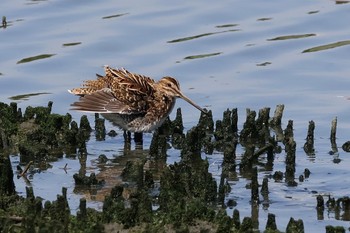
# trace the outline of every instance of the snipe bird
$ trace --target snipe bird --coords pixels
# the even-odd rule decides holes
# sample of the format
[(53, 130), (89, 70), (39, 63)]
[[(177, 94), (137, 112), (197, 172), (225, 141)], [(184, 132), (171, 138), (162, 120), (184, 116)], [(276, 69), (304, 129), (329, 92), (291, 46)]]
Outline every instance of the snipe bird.
[(152, 131), (161, 125), (171, 112), (175, 104), (177, 98), (181, 98), (189, 103), (204, 113), (208, 112), (196, 104), (181, 92), (179, 83), (175, 78), (169, 77), (164, 77), (157, 82), (149, 77), (143, 75), (132, 73), (123, 68), (119, 69), (115, 69), (105, 66), (105, 76), (97, 75), (97, 80), (86, 80), (82, 88), (74, 88), (68, 92), (80, 96), (80, 100), (72, 104), (74, 110), (89, 112), (101, 113), (104, 117), (123, 129), (132, 132), (148, 132)]

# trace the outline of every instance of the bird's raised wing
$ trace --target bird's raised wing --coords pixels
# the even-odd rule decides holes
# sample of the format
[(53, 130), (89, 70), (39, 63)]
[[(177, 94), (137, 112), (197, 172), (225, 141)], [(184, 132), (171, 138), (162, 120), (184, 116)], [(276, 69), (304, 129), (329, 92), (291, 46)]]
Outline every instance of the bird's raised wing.
[(79, 100), (72, 104), (74, 110), (93, 112), (104, 113), (135, 114), (142, 114), (148, 111), (149, 103), (154, 97), (154, 87), (155, 81), (147, 76), (132, 73), (123, 68), (119, 69), (115, 69), (105, 66), (105, 76), (97, 75), (97, 80), (86, 80), (82, 88), (75, 88), (69, 91), (70, 93), (81, 96)]
[(110, 89), (106, 88), (83, 96), (76, 102), (71, 105), (73, 107), (72, 110), (76, 110), (80, 111), (100, 113), (110, 113), (127, 114), (129, 115), (138, 113), (142, 113), (142, 111), (136, 109), (131, 106), (127, 105), (115, 98), (113, 94)]

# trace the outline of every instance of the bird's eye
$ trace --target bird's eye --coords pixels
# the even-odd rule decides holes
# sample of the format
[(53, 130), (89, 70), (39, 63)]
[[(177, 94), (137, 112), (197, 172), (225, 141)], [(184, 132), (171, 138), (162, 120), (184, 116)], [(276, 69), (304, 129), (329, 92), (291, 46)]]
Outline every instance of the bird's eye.
[(169, 82), (167, 85), (168, 87), (172, 87), (172, 86)]

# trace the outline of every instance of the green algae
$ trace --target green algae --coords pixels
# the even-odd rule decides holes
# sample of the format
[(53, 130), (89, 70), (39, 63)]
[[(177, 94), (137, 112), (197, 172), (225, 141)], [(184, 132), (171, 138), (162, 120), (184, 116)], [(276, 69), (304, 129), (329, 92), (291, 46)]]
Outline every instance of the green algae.
[(31, 97), (34, 96), (48, 94), (52, 94), (48, 92), (38, 92), (40, 93), (35, 93), (23, 94), (10, 97), (9, 98), (9, 99), (14, 100), (27, 100)]
[(229, 30), (225, 30), (225, 31), (214, 32), (204, 33), (192, 36), (185, 37), (172, 40), (166, 42), (169, 43), (176, 43), (183, 42), (196, 39), (209, 36), (218, 34), (230, 32), (235, 32), (239, 30), (233, 29)]
[(238, 26), (238, 24), (224, 24), (222, 25), (217, 25), (216, 28), (221, 28), (234, 27)]
[(57, 54), (42, 54), (38, 55), (30, 57), (24, 58), (18, 61), (17, 64), (27, 63), (30, 62), (43, 59), (49, 58), (56, 55)]
[(316, 34), (310, 33), (308, 34), (299, 34), (293, 35), (281, 36), (269, 39), (267, 40), (270, 41), (285, 40), (295, 39), (299, 39), (304, 38), (316, 36)]
[(88, 121), (82, 119), (81, 127), (79, 130), (76, 124), (72, 119), (71, 114), (61, 115), (51, 113), (52, 106), (52, 102), (49, 102), (47, 107), (27, 107), (23, 115), (21, 109), (17, 109), (17, 106), (14, 102), (9, 105), (0, 102), (0, 149), (8, 149), (18, 151), (21, 155), (21, 162), (26, 163), (30, 161), (51, 157), (62, 157), (66, 150), (68, 152), (74, 151), (79, 147), (81, 143), (88, 139), (91, 131)]
[(216, 52), (214, 53), (201, 54), (195, 55), (187, 56), (183, 59), (188, 60), (198, 59), (205, 58), (215, 56), (222, 54), (222, 52)]
[[(103, 232), (103, 228), (100, 222), (101, 214), (95, 210), (89, 208), (87, 209), (81, 204), (77, 217), (71, 215), (67, 199), (66, 188), (62, 188), (62, 195), (57, 195), (57, 200), (52, 202), (47, 201), (43, 204), (41, 198), (35, 197), (32, 188), (27, 188), (27, 197), (25, 198), (15, 195), (6, 197), (0, 195), (0, 200), (2, 208), (6, 205), (6, 213), (0, 212), (0, 231), (3, 232)], [(82, 211), (84, 214), (84, 218), (81, 218)]]
[(350, 44), (350, 40), (344, 40), (346, 41), (341, 41), (333, 43), (322, 45), (310, 48), (303, 51), (301, 52), (303, 53), (316, 52), (325, 50), (332, 49), (343, 46), (348, 45)]
[(83, 42), (72, 42), (70, 43), (65, 43), (61, 46), (66, 47), (67, 47), (79, 45)]
[(116, 18), (126, 15), (130, 14), (128, 13), (123, 13), (121, 14), (116, 14), (102, 17), (102, 19), (107, 19)]

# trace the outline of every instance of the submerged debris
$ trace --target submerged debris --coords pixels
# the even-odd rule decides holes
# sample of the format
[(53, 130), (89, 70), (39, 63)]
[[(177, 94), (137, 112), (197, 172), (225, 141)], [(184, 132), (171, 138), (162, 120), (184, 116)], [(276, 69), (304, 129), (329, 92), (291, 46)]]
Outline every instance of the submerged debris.
[(305, 144), (304, 145), (304, 150), (307, 155), (314, 155), (315, 151), (314, 146), (314, 135), (315, 125), (314, 121), (310, 121), (309, 124), (306, 140)]
[(106, 132), (105, 123), (105, 119), (101, 118), (98, 117), (98, 114), (95, 114), (95, 132), (96, 140), (99, 141), (105, 140)]
[(6, 16), (2, 16), (2, 27), (5, 28), (7, 27), (7, 23)]
[(291, 217), (289, 222), (287, 226), (286, 233), (303, 233), (304, 231), (304, 225), (302, 220), (300, 219), (296, 220), (292, 217)]
[(0, 196), (9, 196), (15, 194), (15, 185), (13, 179), (13, 172), (9, 156), (1, 156), (1, 153), (0, 155)]
[(11, 102), (10, 106), (0, 102), (0, 149), (18, 150), (21, 155), (21, 161), (26, 163), (32, 160), (35, 161), (48, 157), (61, 157), (64, 153), (69, 154), (72, 152), (72, 147), (75, 151), (81, 144), (90, 137), (91, 128), (87, 119), (86, 116), (82, 116), (79, 129), (76, 123), (72, 118), (70, 114), (63, 115), (51, 114), (52, 102), (49, 102), (47, 107), (27, 107), (23, 115), (21, 109), (17, 109), (17, 105)]

